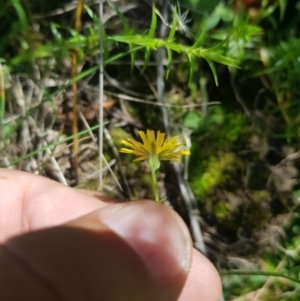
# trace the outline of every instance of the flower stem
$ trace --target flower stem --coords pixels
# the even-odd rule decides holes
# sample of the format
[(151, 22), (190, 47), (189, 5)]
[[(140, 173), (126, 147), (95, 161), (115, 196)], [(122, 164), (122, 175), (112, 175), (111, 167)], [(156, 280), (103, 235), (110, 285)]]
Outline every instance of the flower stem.
[(159, 197), (158, 190), (157, 181), (156, 177), (155, 170), (154, 168), (151, 168), (152, 183), (152, 187), (154, 195), (155, 201), (159, 203), (160, 202)]

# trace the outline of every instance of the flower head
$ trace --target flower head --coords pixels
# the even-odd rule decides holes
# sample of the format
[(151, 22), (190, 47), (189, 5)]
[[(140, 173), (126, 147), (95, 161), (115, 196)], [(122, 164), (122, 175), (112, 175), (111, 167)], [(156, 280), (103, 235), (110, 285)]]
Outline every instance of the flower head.
[(178, 149), (180, 146), (185, 145), (185, 142), (179, 142), (177, 136), (172, 137), (169, 139), (165, 139), (165, 134), (158, 131), (155, 138), (155, 132), (152, 130), (147, 130), (146, 133), (142, 131), (137, 131), (142, 140), (142, 143), (138, 142), (134, 139), (128, 138), (126, 140), (122, 140), (122, 143), (132, 149), (125, 148), (121, 148), (119, 152), (133, 154), (137, 156), (137, 157), (134, 161), (146, 160), (149, 166), (158, 169), (160, 164), (160, 160), (168, 160), (176, 162), (180, 160), (180, 155), (190, 155), (190, 151), (186, 150), (182, 150)]

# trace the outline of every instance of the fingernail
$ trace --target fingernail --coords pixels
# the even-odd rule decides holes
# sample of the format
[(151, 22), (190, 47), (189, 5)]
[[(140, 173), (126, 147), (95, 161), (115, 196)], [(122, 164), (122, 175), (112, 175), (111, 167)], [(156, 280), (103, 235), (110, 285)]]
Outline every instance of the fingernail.
[(181, 219), (173, 210), (162, 205), (149, 201), (137, 201), (129, 203), (115, 205), (107, 207), (98, 211), (102, 222), (127, 241), (130, 246), (136, 251), (146, 264), (152, 274), (156, 278), (168, 278), (178, 275), (178, 273), (188, 271), (190, 266), (191, 254), (191, 241), (189, 233), (184, 223)]

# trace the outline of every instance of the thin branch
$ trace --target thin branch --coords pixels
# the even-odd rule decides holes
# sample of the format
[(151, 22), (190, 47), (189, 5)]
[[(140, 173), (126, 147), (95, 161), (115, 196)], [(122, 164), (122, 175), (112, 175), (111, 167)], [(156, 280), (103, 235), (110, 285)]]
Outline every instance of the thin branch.
[[(156, 102), (145, 100), (139, 98), (133, 97), (123, 94), (111, 92), (108, 92), (106, 93), (117, 97), (122, 99), (134, 102), (142, 103), (155, 106), (170, 108), (179, 108), (183, 109), (186, 108), (186, 109), (190, 108), (201, 107), (202, 105), (202, 103), (189, 104), (181, 105), (176, 105), (164, 103)], [(214, 105), (218, 105), (222, 102), (217, 101), (213, 101), (206, 104), (207, 106)]]
[(103, 155), (103, 130), (104, 114), (103, 110), (104, 96), (103, 75), (104, 71), (103, 64), (103, 50), (104, 52), (103, 45), (103, 1), (101, 0), (99, 3), (99, 21), (100, 23), (99, 42), (100, 53), (99, 58), (99, 185), (98, 190), (102, 191), (103, 181), (102, 159)]
[[(78, 150), (79, 146), (77, 132), (78, 134), (78, 127), (77, 104), (78, 103), (77, 96), (77, 83), (76, 81), (72, 83), (72, 133), (74, 137), (73, 144), (72, 153), (72, 157), (73, 165), (75, 173), (75, 182), (77, 186), (79, 183), (79, 177), (78, 154)], [(79, 0), (76, 7), (75, 16), (75, 22), (74, 26), (75, 30), (79, 33), (81, 29), (81, 18), (84, 4), (84, 0)], [(76, 78), (77, 74), (78, 52), (76, 48), (71, 51), (71, 75), (72, 79)]]
[[(157, 87), (157, 99), (158, 103), (165, 104), (164, 98), (165, 84), (165, 79), (164, 81), (165, 73), (164, 66), (162, 62), (166, 59), (166, 49), (161, 47), (157, 49), (156, 57), (157, 69), (157, 77), (156, 81)], [(165, 130), (168, 135), (170, 135), (170, 129), (167, 109), (166, 108), (165, 106), (162, 106), (162, 111), (163, 119)], [(169, 1), (160, 0), (159, 3), (161, 4), (162, 10), (162, 17), (165, 21), (168, 17), (168, 13)], [(159, 31), (159, 35), (160, 37), (164, 37), (165, 36), (167, 31), (167, 27), (165, 23), (163, 21), (160, 25)]]

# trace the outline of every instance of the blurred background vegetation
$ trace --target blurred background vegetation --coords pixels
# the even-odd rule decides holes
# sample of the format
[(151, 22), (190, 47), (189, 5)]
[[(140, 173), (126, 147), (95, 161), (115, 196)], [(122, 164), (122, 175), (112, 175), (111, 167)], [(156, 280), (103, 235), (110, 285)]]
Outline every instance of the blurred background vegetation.
[[(139, 198), (153, 198), (147, 165), (132, 163), (132, 157), (118, 154), (122, 139), (129, 137), (137, 138), (137, 130), (153, 129), (180, 136), (191, 150), (191, 156), (178, 167), (163, 163), (158, 179), (162, 198), (182, 215), (194, 236), (195, 246), (200, 248), (190, 219), (193, 215), (201, 227), (207, 255), (220, 270), (273, 271), (284, 273), (300, 280), (300, 225), (300, 187), (298, 177), (300, 165), (300, 0), (182, 0), (174, 2), (156, 0), (154, 8), (150, 0), (124, 0), (105, 2), (101, 23), (99, 19), (99, 1), (67, 0), (1, 0), (0, 16), (0, 161), (2, 167), (18, 169), (43, 175), (70, 186), (95, 190), (99, 189), (99, 161), (103, 163), (103, 192), (123, 200), (133, 200)], [(277, 277), (229, 275), (223, 277), (225, 300), (300, 300), (300, 287), (298, 283)], [(98, 150), (98, 125), (103, 126), (103, 155)], [(103, 115), (99, 103), (99, 79), (104, 85)], [(99, 74), (99, 53), (103, 53), (104, 75)], [(103, 51), (99, 51), (101, 35)]]

